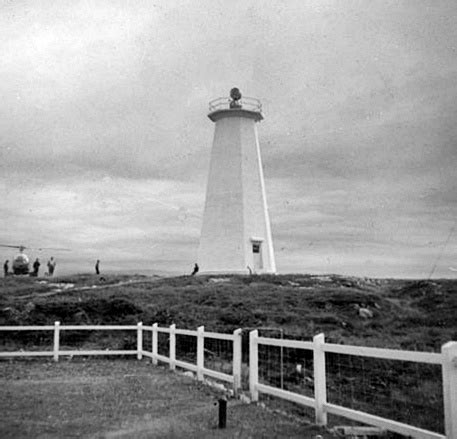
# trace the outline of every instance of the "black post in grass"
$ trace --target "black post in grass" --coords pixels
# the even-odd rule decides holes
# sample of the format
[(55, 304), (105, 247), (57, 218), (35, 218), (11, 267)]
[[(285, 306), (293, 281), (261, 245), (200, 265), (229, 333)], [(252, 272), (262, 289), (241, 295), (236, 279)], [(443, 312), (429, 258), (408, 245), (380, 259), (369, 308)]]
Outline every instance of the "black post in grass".
[(219, 399), (219, 423), (218, 428), (222, 429), (226, 428), (227, 412), (227, 400), (225, 399)]

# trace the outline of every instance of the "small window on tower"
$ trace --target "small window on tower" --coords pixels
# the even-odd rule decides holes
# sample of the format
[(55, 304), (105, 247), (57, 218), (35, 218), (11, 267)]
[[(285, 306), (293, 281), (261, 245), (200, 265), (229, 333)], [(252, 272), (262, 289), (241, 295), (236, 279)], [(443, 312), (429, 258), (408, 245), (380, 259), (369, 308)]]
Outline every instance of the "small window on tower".
[(258, 243), (253, 243), (252, 247), (253, 253), (260, 253), (260, 244)]

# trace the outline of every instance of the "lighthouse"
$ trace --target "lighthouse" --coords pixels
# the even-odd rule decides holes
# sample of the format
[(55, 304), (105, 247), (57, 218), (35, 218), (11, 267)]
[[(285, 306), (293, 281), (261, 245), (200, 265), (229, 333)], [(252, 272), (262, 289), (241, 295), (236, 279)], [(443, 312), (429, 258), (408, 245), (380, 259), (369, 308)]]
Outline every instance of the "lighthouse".
[(198, 252), (198, 262), (201, 273), (275, 273), (276, 269), (260, 151), (257, 128), (257, 123), (263, 120), (260, 103), (257, 99), (243, 97), (237, 88), (233, 88), (230, 93), (230, 98), (220, 98), (210, 102), (208, 117), (215, 125), (200, 242)]

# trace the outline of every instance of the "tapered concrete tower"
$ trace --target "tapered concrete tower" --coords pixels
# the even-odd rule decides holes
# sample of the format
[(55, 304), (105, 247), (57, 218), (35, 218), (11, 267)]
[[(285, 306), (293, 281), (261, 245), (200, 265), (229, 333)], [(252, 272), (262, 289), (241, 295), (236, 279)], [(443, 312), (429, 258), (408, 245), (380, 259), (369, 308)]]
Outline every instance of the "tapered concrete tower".
[(201, 273), (275, 273), (276, 269), (266, 197), (264, 181), (256, 123), (263, 119), (260, 102), (256, 99), (242, 97), (238, 89), (234, 88), (230, 93), (230, 98), (220, 98), (210, 102), (210, 112), (207, 116), (215, 123), (215, 127), (202, 228), (198, 256), (198, 262)]

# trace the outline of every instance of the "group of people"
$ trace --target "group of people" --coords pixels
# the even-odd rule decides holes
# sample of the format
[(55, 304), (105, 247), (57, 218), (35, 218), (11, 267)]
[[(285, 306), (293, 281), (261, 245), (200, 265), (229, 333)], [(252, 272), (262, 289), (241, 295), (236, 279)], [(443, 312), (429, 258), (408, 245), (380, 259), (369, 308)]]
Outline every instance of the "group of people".
[[(48, 271), (44, 274), (49, 276), (53, 276), (55, 270), (56, 264), (55, 258), (51, 257), (47, 263)], [(39, 273), (39, 269), (41, 264), (37, 257), (32, 266), (33, 270), (29, 275), (37, 278)], [(6, 260), (3, 265), (4, 273), (5, 277), (12, 273), (9, 272), (9, 260)], [(100, 275), (100, 260), (97, 260), (95, 266), (95, 271), (96, 275)], [(199, 270), (199, 265), (195, 263), (193, 271), (191, 274), (193, 276), (197, 274)]]
[[(56, 265), (56, 261), (52, 256), (48, 261), (47, 263), (48, 271), (44, 274), (49, 276), (53, 276)], [(38, 257), (33, 264), (33, 272), (29, 275), (36, 277), (38, 276), (39, 270), (41, 264)]]
[[(48, 270), (45, 275), (52, 276), (53, 276), (55, 270), (56, 264), (56, 260), (52, 257), (48, 260), (47, 264)], [(39, 273), (39, 269), (41, 265), (39, 258), (38, 259), (37, 257), (32, 266), (33, 270), (30, 274), (30, 276), (37, 277)], [(14, 273), (10, 273), (9, 268), (9, 260), (6, 260), (3, 265), (4, 275), (5, 277)]]
[[(53, 276), (55, 270), (56, 264), (56, 260), (52, 256), (47, 263), (48, 271), (44, 274), (47, 276)], [(32, 266), (33, 270), (29, 275), (33, 277), (38, 277), (41, 264), (39, 258), (36, 258)], [(3, 265), (4, 275), (6, 277), (11, 274), (14, 274), (10, 270), (9, 264), (9, 260), (6, 260)], [(97, 260), (95, 266), (95, 271), (98, 276), (100, 273), (100, 260)]]

